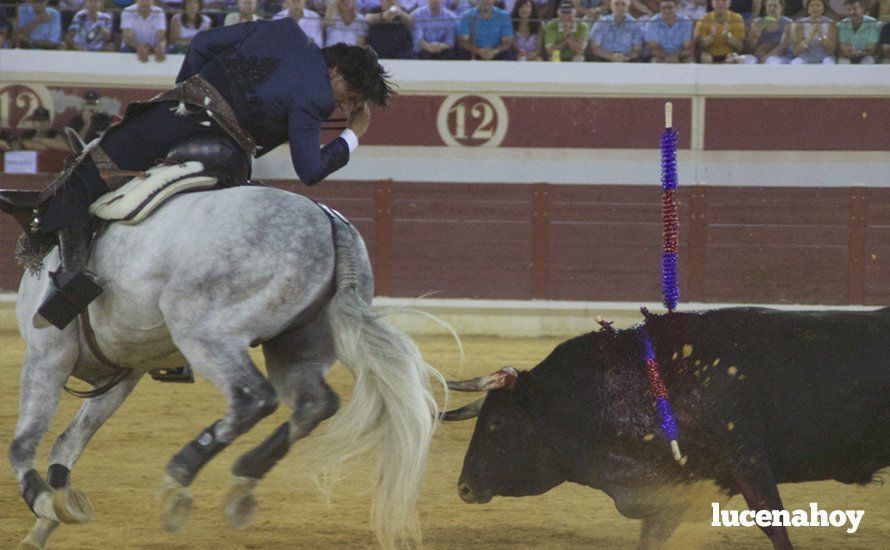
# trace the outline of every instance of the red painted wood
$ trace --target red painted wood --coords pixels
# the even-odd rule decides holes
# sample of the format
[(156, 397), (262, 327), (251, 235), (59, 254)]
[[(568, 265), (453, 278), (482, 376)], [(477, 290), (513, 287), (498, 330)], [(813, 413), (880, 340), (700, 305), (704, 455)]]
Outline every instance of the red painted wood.
[(735, 98), (706, 98), (704, 147), (709, 150), (771, 151), (782, 150), (808, 151), (890, 151), (890, 141), (886, 132), (890, 125), (890, 98)]

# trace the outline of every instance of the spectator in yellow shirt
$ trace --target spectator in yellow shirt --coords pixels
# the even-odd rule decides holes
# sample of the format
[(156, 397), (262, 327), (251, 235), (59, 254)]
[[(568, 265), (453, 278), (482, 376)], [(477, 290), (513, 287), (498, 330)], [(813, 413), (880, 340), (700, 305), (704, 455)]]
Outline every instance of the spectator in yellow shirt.
[(696, 25), (695, 35), (701, 63), (721, 63), (735, 60), (736, 55), (741, 53), (744, 46), (745, 26), (741, 15), (729, 10), (730, 0), (711, 0), (713, 11), (703, 16)]

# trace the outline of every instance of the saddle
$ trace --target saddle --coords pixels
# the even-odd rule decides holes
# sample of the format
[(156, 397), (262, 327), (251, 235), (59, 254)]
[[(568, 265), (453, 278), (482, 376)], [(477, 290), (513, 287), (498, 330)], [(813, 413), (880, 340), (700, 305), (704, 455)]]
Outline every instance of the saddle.
[(176, 194), (188, 191), (207, 190), (216, 186), (219, 180), (214, 176), (206, 174), (203, 163), (196, 161), (188, 161), (180, 164), (155, 166), (147, 171), (144, 176), (137, 176), (116, 190), (101, 196), (90, 206), (89, 211), (91, 215), (103, 220), (131, 225), (137, 224), (146, 218), (165, 201)]

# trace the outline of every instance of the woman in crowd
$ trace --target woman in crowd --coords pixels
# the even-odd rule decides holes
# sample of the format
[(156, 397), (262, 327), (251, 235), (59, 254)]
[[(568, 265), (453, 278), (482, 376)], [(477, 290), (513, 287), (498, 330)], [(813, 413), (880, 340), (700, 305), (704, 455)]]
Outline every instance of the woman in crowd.
[(836, 64), (834, 55), (837, 45), (837, 30), (831, 19), (825, 16), (826, 5), (825, 0), (808, 0), (806, 6), (808, 16), (797, 21), (794, 26), (792, 42), (792, 52), (794, 57), (790, 63), (794, 64)]
[(171, 18), (170, 35), (170, 53), (185, 53), (194, 36), (200, 31), (209, 29), (211, 26), (211, 21), (209, 17), (200, 13), (201, 7), (201, 0), (185, 0), (183, 7), (183, 11), (176, 14)]
[(749, 53), (738, 57), (739, 63), (753, 64), (757, 63), (772, 64), (787, 64), (791, 61), (790, 51), (791, 35), (793, 25), (791, 19), (783, 15), (784, 0), (766, 0), (765, 7), (766, 13), (765, 17), (757, 17), (752, 22), (747, 35), (747, 49)]
[(541, 25), (537, 5), (531, 0), (517, 0), (511, 14), (511, 18), (514, 30), (514, 38), (513, 47), (516, 52), (516, 59), (535, 61), (541, 59)]

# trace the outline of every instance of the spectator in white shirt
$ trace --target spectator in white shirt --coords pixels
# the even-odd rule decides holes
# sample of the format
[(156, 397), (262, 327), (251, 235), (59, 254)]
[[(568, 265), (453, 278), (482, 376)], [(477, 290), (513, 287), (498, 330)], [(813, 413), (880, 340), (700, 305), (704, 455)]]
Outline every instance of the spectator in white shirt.
[(138, 59), (142, 62), (147, 62), (150, 55), (154, 53), (158, 62), (164, 61), (166, 52), (166, 18), (162, 8), (152, 5), (152, 0), (136, 0), (135, 4), (124, 9), (121, 14), (121, 26), (123, 37), (120, 51), (137, 53)]
[(330, 0), (324, 20), (325, 34), (325, 46), (341, 43), (352, 45), (364, 45), (367, 32), (367, 25), (362, 15), (358, 14), (355, 0)]

